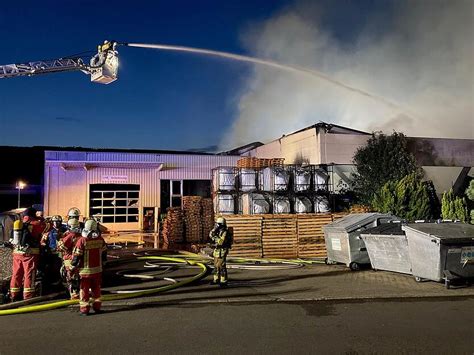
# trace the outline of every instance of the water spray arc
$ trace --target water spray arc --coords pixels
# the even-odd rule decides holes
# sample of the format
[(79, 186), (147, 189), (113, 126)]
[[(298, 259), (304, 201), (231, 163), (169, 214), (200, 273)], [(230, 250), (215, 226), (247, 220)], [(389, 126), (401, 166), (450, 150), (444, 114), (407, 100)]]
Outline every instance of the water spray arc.
[[(407, 114), (411, 111), (396, 103), (385, 98), (351, 86), (333, 78), (321, 72), (303, 67), (293, 65), (283, 64), (270, 60), (261, 59), (256, 57), (235, 54), (227, 52), (205, 49), (192, 47), (171, 45), (157, 44), (131, 43), (120, 43), (120, 45), (131, 47), (163, 50), (183, 52), (213, 56), (233, 60), (263, 65), (293, 73), (301, 74), (315, 78), (321, 79), (338, 87), (349, 91), (361, 95), (395, 109), (400, 110)], [(411, 112), (409, 116), (414, 116)]]

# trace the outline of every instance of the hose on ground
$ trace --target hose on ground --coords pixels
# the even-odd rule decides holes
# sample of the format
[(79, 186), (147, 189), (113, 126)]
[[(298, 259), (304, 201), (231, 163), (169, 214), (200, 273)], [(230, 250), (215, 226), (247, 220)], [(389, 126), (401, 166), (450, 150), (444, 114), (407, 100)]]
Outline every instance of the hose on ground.
[[(146, 290), (139, 290), (133, 293), (121, 294), (116, 294), (106, 295), (101, 298), (103, 302), (134, 298), (164, 292), (192, 283), (206, 276), (207, 268), (203, 263), (178, 258), (174, 258), (155, 256), (143, 256), (136, 259), (139, 260), (160, 260), (189, 264), (201, 268), (201, 271), (196, 275), (179, 282)], [(0, 316), (43, 311), (56, 309), (78, 304), (80, 300), (62, 300), (39, 305), (28, 306), (14, 309), (0, 310)]]

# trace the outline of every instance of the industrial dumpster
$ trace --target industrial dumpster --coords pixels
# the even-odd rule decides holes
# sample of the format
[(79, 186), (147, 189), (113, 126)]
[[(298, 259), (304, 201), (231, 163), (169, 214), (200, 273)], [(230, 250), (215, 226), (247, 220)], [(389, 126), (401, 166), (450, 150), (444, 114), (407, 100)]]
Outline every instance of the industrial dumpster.
[(474, 277), (474, 225), (459, 223), (417, 223), (407, 225), (402, 227), (406, 234), (408, 241), (409, 252), (412, 268), (412, 272), (418, 282), (425, 279), (439, 282), (444, 280), (447, 287), (449, 288), (451, 281), (457, 279), (466, 279)]
[(361, 233), (361, 237), (365, 244), (370, 260), (373, 270), (384, 270), (407, 274), (411, 274), (411, 265), (409, 256), (408, 243), (405, 233), (401, 227), (401, 222), (395, 223), (385, 223), (373, 228), (366, 230)]
[(360, 237), (360, 233), (365, 230), (393, 220), (398, 220), (395, 216), (389, 214), (371, 213), (357, 213), (350, 214), (324, 227), (323, 227), (327, 252), (327, 263), (342, 263), (354, 270), (358, 270), (361, 264), (369, 264), (370, 260), (364, 242)]

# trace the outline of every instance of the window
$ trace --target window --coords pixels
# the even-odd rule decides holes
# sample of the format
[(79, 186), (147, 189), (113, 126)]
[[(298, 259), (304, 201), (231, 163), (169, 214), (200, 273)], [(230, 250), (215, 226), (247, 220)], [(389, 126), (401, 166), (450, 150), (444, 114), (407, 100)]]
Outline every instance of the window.
[(140, 185), (120, 184), (90, 184), (90, 216), (100, 216), (102, 223), (133, 223), (138, 222), (139, 215), (138, 210)]

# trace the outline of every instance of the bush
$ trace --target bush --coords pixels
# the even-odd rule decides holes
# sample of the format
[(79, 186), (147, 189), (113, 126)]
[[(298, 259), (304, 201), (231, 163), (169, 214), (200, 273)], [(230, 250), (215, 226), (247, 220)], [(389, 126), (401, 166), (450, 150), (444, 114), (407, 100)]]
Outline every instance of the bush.
[(401, 218), (411, 221), (422, 219), (427, 219), (431, 218), (430, 198), (426, 187), (417, 173), (412, 173), (397, 181), (393, 180), (386, 183), (375, 195), (372, 201), (372, 205), (375, 210), (384, 213), (391, 213)]
[(410, 174), (421, 171), (416, 164), (414, 156), (408, 151), (406, 137), (401, 133), (394, 132), (393, 134), (388, 136), (381, 133), (374, 133), (365, 146), (358, 149), (354, 156), (354, 161), (357, 171), (351, 178), (354, 190), (361, 203), (366, 204), (370, 203), (377, 192), (380, 192), (381, 187), (389, 181), (397, 181)]
[(452, 189), (447, 192), (443, 192), (442, 203), (442, 215), (443, 219), (458, 220), (462, 222), (468, 222), (468, 215), (467, 204), (465, 199), (454, 195)]

